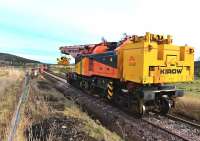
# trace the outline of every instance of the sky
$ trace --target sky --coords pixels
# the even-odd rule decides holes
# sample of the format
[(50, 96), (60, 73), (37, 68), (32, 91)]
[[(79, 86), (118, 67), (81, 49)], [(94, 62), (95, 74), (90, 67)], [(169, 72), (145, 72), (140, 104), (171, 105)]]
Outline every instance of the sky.
[(0, 52), (9, 53), (36, 60), (47, 63), (56, 63), (56, 58), (62, 56), (58, 50), (60, 46), (69, 45), (95, 43), (100, 42), (102, 37), (109, 41), (118, 41), (123, 37), (123, 33), (127, 33), (129, 35), (144, 35), (146, 31), (158, 34), (172, 35), (174, 39), (174, 44), (180, 45), (184, 45), (186, 44), (195, 48), (195, 60), (200, 56), (200, 2), (197, 0), (0, 0)]

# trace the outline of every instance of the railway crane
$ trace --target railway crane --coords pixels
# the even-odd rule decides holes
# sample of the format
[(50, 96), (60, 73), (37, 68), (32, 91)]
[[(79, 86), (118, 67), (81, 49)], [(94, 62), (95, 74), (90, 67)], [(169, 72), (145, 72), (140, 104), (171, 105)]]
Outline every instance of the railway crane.
[(179, 82), (184, 82), (193, 81), (194, 77), (194, 51), (193, 47), (185, 45), (184, 46), (174, 45), (172, 42), (172, 38), (169, 34), (167, 36), (152, 34), (148, 32), (142, 36), (132, 35), (134, 36), (127, 36), (122, 40), (118, 42), (102, 42), (98, 44), (92, 44), (60, 47), (61, 52), (65, 54), (71, 54), (75, 59), (75, 71), (67, 73), (67, 78), (68, 82), (87, 90), (97, 90), (101, 92), (102, 96), (107, 98), (108, 100), (128, 108), (131, 112), (135, 112), (142, 115), (147, 111), (156, 110), (163, 114), (167, 114), (174, 105), (177, 97), (183, 96), (183, 91), (176, 89), (174, 83)]

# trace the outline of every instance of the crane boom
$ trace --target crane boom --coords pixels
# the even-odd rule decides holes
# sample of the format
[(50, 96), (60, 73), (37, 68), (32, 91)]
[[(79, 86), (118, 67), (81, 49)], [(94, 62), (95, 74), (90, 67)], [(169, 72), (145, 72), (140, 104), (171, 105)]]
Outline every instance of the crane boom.
[(78, 54), (93, 54), (102, 53), (110, 50), (114, 50), (117, 46), (117, 42), (100, 42), (102, 43), (94, 44), (79, 45), (71, 46), (66, 46), (60, 47), (60, 50), (62, 54), (70, 55), (75, 58)]
[(59, 48), (62, 54), (70, 55), (75, 58), (78, 54), (83, 54), (83, 52), (87, 52), (91, 49), (97, 45), (98, 44), (89, 44), (87, 45), (81, 45), (67, 46), (63, 46)]

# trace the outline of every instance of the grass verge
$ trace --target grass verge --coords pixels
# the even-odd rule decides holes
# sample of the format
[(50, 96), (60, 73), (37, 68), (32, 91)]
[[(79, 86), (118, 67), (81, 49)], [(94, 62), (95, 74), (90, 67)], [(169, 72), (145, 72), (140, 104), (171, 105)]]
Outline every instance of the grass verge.
[(51, 83), (43, 78), (39, 78), (31, 81), (31, 87), (28, 102), (24, 108), (24, 110), (17, 132), (16, 139), (17, 141), (30, 140), (41, 140), (35, 136), (45, 136), (47, 141), (56, 140), (65, 140), (66, 138), (69, 140), (81, 140), (100, 141), (104, 140), (105, 141), (118, 141), (122, 140), (118, 135), (108, 130), (101, 125), (100, 122), (92, 120), (87, 114), (82, 111), (80, 107), (76, 105), (73, 101), (67, 99), (59, 92), (52, 87)]
[(7, 137), (9, 133), (11, 121), (13, 115), (20, 96), (23, 77), (23, 72), (18, 70), (10, 69), (4, 69), (6, 70), (1, 70), (1, 74), (5, 73), (3, 74), (5, 75), (1, 75), (0, 80), (0, 140), (6, 140)]

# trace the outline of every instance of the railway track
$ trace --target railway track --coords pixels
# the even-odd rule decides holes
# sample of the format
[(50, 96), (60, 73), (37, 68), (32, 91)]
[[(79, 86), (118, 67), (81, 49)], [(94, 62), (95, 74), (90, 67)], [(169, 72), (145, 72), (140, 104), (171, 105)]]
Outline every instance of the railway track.
[[(70, 92), (66, 92), (68, 96), (74, 96), (78, 102), (81, 106), (85, 106), (87, 110), (93, 114), (104, 123), (108, 123), (113, 122), (111, 123), (113, 124), (108, 126), (112, 126), (111, 130), (116, 132), (122, 136), (126, 140), (132, 140), (132, 134), (135, 134), (141, 138), (141, 139), (138, 140), (147, 140), (151, 141), (156, 140), (171, 140), (178, 141), (176, 140), (191, 141), (200, 141), (200, 132), (199, 127), (200, 125), (197, 125), (189, 121), (185, 121), (185, 122), (179, 118), (173, 117), (169, 115), (167, 116), (163, 116), (155, 115), (143, 118), (144, 119), (136, 119), (128, 115), (124, 112), (110, 105), (105, 105), (106, 103), (101, 101), (97, 98), (92, 97), (85, 94), (85, 95), (81, 94), (82, 92), (80, 90), (75, 92), (76, 93), (69, 91)], [(45, 73), (45, 74), (65, 84), (67, 83), (66, 80), (53, 74), (46, 72)], [(61, 89), (62, 89), (61, 84), (59, 84), (60, 88)], [(65, 88), (63, 88), (63, 91), (65, 91)], [(70, 85), (67, 86), (70, 87)]]
[(171, 114), (168, 114), (167, 117), (175, 120), (180, 121), (195, 127), (200, 129), (200, 124), (195, 123), (185, 119), (175, 116)]
[(165, 116), (161, 116), (156, 114), (154, 115), (149, 115), (149, 117), (144, 117), (142, 120), (166, 132), (168, 132), (168, 133), (178, 137), (179, 138), (185, 141), (200, 141), (200, 134), (199, 125), (198, 125), (195, 123), (189, 122), (191, 121), (184, 120), (175, 116), (169, 115)]
[(143, 121), (147, 122), (147, 123), (152, 125), (153, 126), (162, 130), (169, 133), (170, 134), (174, 136), (176, 136), (184, 141), (188, 141), (188, 139), (177, 134), (165, 128), (164, 128), (161, 126), (149, 121), (150, 120), (143, 119)]

